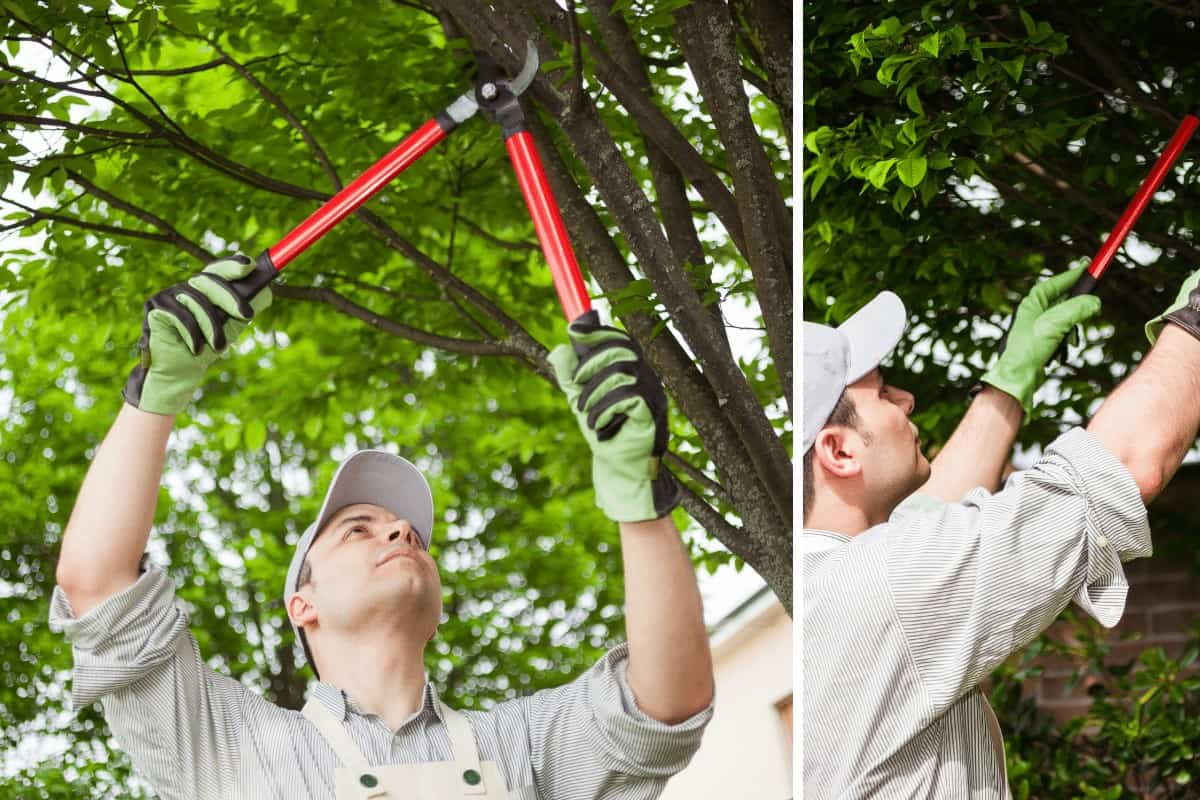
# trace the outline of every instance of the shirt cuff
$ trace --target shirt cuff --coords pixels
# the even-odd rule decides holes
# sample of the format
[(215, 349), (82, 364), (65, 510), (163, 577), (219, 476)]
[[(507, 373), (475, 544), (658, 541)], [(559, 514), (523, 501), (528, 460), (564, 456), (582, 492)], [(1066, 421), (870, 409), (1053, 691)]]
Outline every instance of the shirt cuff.
[(1082, 609), (1106, 627), (1114, 627), (1123, 614), (1129, 586), (1121, 564), (1125, 561), (1152, 555), (1152, 543), (1147, 514), (1138, 486), (1125, 466), (1093, 435), (1081, 428), (1075, 428), (1062, 435), (1047, 448), (1046, 457), (1056, 457), (1065, 461), (1075, 489), (1086, 501), (1086, 580), (1072, 600)]
[(107, 599), (80, 617), (76, 617), (64, 592), (56, 585), (51, 602), (49, 624), (52, 630), (62, 633), (73, 646), (74, 666), (71, 697), (73, 710), (77, 710), (136, 681), (151, 670), (171, 659), (181, 637), (187, 634), (188, 615), (176, 598), (174, 584), (160, 567), (150, 567), (131, 586)]
[(675, 724), (668, 724), (648, 716), (638, 707), (627, 677), (628, 663), (628, 644), (621, 644), (608, 652), (588, 673), (588, 695), (601, 730), (612, 752), (618, 753), (642, 774), (651, 777), (670, 777), (685, 768), (701, 744), (702, 733), (713, 715), (713, 702), (692, 717)]

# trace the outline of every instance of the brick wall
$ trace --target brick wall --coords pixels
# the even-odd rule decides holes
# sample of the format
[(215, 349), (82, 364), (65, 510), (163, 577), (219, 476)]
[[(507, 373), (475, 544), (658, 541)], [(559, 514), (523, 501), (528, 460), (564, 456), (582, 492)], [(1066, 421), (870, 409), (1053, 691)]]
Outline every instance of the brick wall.
[[(1131, 586), (1123, 619), (1106, 637), (1111, 649), (1107, 659), (1114, 663), (1128, 663), (1148, 647), (1162, 647), (1172, 659), (1182, 655), (1190, 626), (1200, 615), (1200, 467), (1189, 465), (1179, 471), (1168, 488), (1150, 507), (1151, 528), (1154, 538), (1155, 556), (1126, 563), (1125, 570)], [(1026, 684), (1027, 693), (1037, 699), (1038, 705), (1061, 721), (1079, 716), (1086, 711), (1090, 701), (1087, 693), (1088, 679), (1069, 689), (1069, 680), (1075, 665), (1060, 655), (1042, 655), (1035, 661), (1045, 669), (1040, 678), (1029, 679)], [(1070, 627), (1061, 621), (1051, 628), (1050, 635), (1060, 641), (1071, 637)]]

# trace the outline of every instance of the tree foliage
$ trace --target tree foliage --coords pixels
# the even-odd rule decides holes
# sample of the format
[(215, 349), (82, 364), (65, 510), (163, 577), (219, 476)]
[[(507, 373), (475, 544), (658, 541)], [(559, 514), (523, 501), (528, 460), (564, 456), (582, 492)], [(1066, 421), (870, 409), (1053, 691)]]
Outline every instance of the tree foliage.
[[(103, 794), (130, 795), (129, 770), (93, 707), (74, 719), (63, 712), (71, 654), (44, 623), (59, 539), (88, 460), (117, 410), (145, 297), (231, 250), (257, 254), (470, 85), (473, 50), (485, 50), (513, 74), (532, 35), (544, 60), (524, 106), (581, 264), (618, 319), (639, 340), (674, 401), (672, 468), (683, 482), (694, 558), (709, 569), (735, 557), (753, 566), (791, 607), (791, 233), (790, 210), (791, 28), (788, 10), (765, 0), (696, 3), (589, 0), (565, 10), (555, 3), (376, 2), (354, 3), (119, 1), (116, 5), (6, 0), (0, 30), (0, 129), (2, 354), (0, 358), (0, 492), (5, 512), (0, 584), (9, 614), (0, 634), (0, 749), (40, 741), (56, 760), (19, 759), (32, 766), (0, 788), (56, 796), (81, 781)], [(230, 357), (220, 362), (173, 436), (151, 553), (168, 568), (193, 611), (193, 628), (210, 663), (284, 704), (298, 706), (303, 684), (279, 596), (291, 545), (315, 512), (336, 460), (355, 447), (384, 444), (418, 461), (432, 482), (439, 517), (434, 547), (446, 588), (446, 617), (429, 658), (430, 677), (467, 708), (564, 681), (587, 666), (621, 633), (623, 589), (615, 529), (592, 506), (589, 454), (552, 380), (544, 354), (565, 335), (548, 274), (496, 127), (477, 120), (465, 125), (286, 270), (276, 300)]]

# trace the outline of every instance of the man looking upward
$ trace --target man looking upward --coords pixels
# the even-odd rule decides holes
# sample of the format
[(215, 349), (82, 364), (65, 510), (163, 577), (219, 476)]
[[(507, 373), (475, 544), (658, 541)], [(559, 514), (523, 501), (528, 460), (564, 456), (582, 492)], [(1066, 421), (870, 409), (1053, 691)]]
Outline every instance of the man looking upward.
[(1000, 799), (1008, 794), (999, 724), (978, 685), (991, 670), (1046, 629), (1070, 601), (1110, 628), (1120, 619), (1128, 589), (1121, 562), (1152, 553), (1145, 505), (1160, 492), (1180, 464), (1200, 426), (1200, 300), (1200, 272), (1188, 278), (1170, 309), (1146, 325), (1153, 347), (1139, 367), (1106, 400), (1086, 427), (1071, 429), (1050, 444), (1033, 468), (1013, 475), (999, 492), (999, 480), (1021, 421), (1048, 362), (1070, 327), (1099, 310), (1099, 299), (1084, 296), (1057, 303), (1082, 271), (1072, 270), (1036, 286), (1015, 315), (1006, 346), (949, 442), (930, 466), (908, 419), (916, 402), (911, 394), (889, 384), (878, 367), (902, 336), (907, 313), (892, 293), (880, 295), (837, 329), (805, 322), (804, 515), (804, 786), (811, 798), (918, 797)]
[(442, 591), (437, 565), (428, 550), (436, 529), (433, 500), (426, 480), (411, 463), (383, 451), (359, 451), (339, 466), (317, 517), (296, 544), (282, 598), (317, 677), (303, 712), (281, 708), (205, 665), (167, 573), (142, 559), (154, 516), (168, 435), (213, 360), (270, 301), (247, 258), (211, 263), (202, 273), (151, 298), (143, 321), (142, 360), (125, 385), (125, 403), (91, 464), (63, 538), (50, 621), (70, 638), (74, 651), (73, 704), (77, 708), (99, 699), (112, 732), (162, 798), (389, 798), (393, 800), (603, 798), (657, 798), (667, 778), (688, 764), (712, 711), (712, 665), (694, 572), (670, 515), (679, 490), (659, 464), (667, 442), (666, 396), (625, 333), (584, 320), (568, 328), (573, 345), (556, 348), (550, 360), (592, 451), (598, 505), (619, 526), (625, 571), (627, 643), (609, 652), (589, 672), (564, 686), (501, 703), (488, 712), (457, 712), (443, 704), (425, 676), (423, 654), (440, 620)]

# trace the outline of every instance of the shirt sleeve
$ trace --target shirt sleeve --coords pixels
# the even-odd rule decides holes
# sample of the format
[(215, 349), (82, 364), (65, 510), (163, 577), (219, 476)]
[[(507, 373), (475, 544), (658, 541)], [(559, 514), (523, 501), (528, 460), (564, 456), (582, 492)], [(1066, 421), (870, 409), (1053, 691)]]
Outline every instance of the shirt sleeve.
[(188, 629), (189, 615), (175, 595), (173, 583), (161, 568), (150, 567), (134, 584), (77, 618), (60, 586), (55, 588), (50, 611), (50, 627), (63, 633), (73, 646), (74, 666), (71, 695), (73, 711), (100, 699), (107, 721), (117, 741), (163, 799), (226, 797), (229, 783), (236, 775), (244, 702), (248, 692), (240, 683), (214, 672), (201, 659), (196, 641)]
[(887, 583), (911, 658), (937, 713), (956, 700), (1014, 652), (1036, 638), (1072, 600), (1107, 628), (1115, 625), (1123, 613), (1128, 587), (1121, 562), (1152, 554), (1147, 516), (1137, 485), (1123, 465), (1091, 434), (1076, 428), (1058, 438), (1031, 469), (1014, 474), (996, 495), (977, 488), (956, 505), (919, 495), (898, 509), (877, 545), (883, 547)]
[[(610, 651), (587, 672), (567, 685), (533, 694), (527, 707), (531, 754), (535, 783), (541, 797), (604, 797), (611, 796), (655, 798), (668, 778), (685, 768), (700, 745), (702, 734), (712, 715), (712, 703), (697, 714), (677, 724), (666, 724), (646, 715), (638, 708), (627, 678), (628, 649), (625, 643)], [(620, 794), (622, 787), (634, 793)]]

